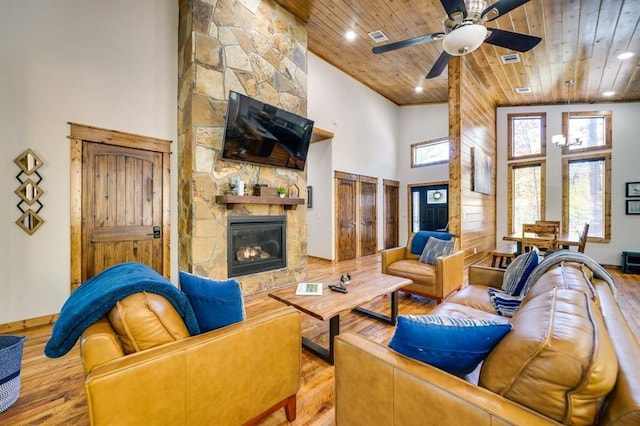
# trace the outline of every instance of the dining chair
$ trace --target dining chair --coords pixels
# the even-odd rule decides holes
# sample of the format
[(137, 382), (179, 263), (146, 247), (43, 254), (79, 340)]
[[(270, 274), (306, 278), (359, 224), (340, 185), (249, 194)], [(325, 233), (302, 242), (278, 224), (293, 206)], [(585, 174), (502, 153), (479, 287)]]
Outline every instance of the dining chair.
[(590, 225), (589, 223), (585, 223), (582, 231), (580, 234), (580, 244), (578, 247), (578, 252), (583, 253), (584, 253), (586, 244), (587, 243), (588, 233)]
[(523, 252), (528, 252), (534, 247), (538, 248), (542, 257), (557, 249), (558, 231), (558, 227), (554, 224), (535, 224), (522, 224), (522, 248)]
[(556, 233), (559, 234), (560, 232), (560, 226), (561, 222), (559, 221), (538, 220), (537, 220), (536, 219), (535, 224), (546, 225), (554, 225), (556, 228)]

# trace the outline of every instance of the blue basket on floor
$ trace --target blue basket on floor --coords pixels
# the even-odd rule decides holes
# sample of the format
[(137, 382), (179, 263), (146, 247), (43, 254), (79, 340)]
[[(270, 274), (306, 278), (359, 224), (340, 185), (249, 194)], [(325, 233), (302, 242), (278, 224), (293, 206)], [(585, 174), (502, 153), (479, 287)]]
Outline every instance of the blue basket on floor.
[(19, 396), (20, 388), (20, 373), (23, 350), (24, 342), (27, 338), (27, 336), (0, 335), (0, 413), (6, 410), (16, 402)]

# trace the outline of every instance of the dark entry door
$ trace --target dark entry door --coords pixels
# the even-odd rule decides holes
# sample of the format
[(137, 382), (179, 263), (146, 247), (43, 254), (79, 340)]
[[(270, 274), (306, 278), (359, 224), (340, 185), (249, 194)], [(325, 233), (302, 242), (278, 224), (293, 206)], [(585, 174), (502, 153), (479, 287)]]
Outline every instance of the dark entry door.
[(446, 184), (412, 187), (411, 192), (412, 232), (416, 232), (420, 230), (426, 230), (431, 231), (448, 229), (448, 185)]

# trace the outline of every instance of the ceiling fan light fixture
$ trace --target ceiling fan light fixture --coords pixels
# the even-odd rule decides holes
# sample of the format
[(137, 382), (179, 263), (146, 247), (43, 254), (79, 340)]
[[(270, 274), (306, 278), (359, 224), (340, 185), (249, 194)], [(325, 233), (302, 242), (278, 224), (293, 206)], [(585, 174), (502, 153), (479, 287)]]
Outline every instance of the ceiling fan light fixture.
[(487, 29), (483, 25), (475, 24), (468, 24), (459, 27), (449, 33), (443, 40), (443, 49), (449, 54), (453, 56), (460, 56), (471, 52), (477, 49), (484, 41), (487, 35)]

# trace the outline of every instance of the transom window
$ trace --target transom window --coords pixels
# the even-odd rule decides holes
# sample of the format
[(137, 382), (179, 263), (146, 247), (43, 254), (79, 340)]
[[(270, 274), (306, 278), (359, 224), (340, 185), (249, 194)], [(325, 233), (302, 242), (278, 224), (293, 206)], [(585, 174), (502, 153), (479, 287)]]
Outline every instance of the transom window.
[(594, 150), (611, 148), (611, 128), (612, 124), (611, 111), (588, 111), (584, 112), (579, 112), (563, 113), (563, 134), (567, 135), (568, 146), (563, 148), (564, 152), (590, 151)]
[(411, 145), (411, 167), (418, 167), (445, 163), (449, 161), (449, 139), (446, 137), (418, 143)]
[(546, 113), (528, 113), (526, 114), (508, 114), (508, 159), (511, 160), (542, 156), (546, 156)]

